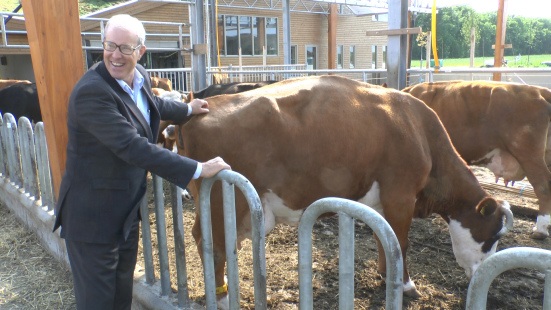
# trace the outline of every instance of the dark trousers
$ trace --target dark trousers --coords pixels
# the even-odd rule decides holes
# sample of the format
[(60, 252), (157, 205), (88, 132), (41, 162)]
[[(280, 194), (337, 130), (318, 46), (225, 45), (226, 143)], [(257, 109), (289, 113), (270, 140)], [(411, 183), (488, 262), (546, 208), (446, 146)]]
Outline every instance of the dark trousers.
[(100, 244), (66, 240), (66, 244), (74, 283), (74, 291), (78, 310), (114, 310), (131, 309), (132, 300), (133, 278), (137, 257), (139, 235), (138, 231), (139, 225), (137, 219), (126, 241), (122, 240), (116, 243), (108, 244)]

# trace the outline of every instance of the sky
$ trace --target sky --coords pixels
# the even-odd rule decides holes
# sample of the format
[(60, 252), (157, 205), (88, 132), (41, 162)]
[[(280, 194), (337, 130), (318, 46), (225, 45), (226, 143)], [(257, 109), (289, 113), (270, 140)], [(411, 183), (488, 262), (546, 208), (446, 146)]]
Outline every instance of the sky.
[[(547, 0), (505, 0), (507, 16), (511, 16), (511, 15), (535, 18), (547, 18), (551, 19), (551, 1)], [(436, 0), (437, 7), (453, 5), (466, 5), (472, 7), (475, 11), (483, 13), (490, 12), (496, 12), (498, 8), (499, 0)]]

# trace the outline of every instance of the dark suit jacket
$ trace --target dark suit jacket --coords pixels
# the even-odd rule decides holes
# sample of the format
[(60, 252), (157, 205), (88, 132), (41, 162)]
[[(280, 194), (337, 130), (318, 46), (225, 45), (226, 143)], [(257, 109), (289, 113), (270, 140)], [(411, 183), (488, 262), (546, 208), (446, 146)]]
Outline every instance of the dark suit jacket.
[(139, 203), (146, 191), (146, 176), (149, 171), (183, 188), (187, 186), (197, 167), (197, 162), (155, 145), (158, 134), (160, 120), (172, 120), (179, 123), (187, 120), (188, 106), (181, 102), (164, 100), (152, 95), (151, 84), (148, 73), (139, 64), (137, 68), (146, 80), (142, 89), (146, 95), (150, 110), (150, 126), (146, 121), (139, 109), (132, 99), (109, 74), (102, 61), (88, 70), (75, 86), (69, 100), (67, 125), (68, 133), (66, 168), (62, 181), (55, 211), (56, 217), (54, 232), (61, 224), (61, 237), (71, 240), (96, 243), (110, 243), (119, 241), (121, 237), (127, 237), (132, 223), (139, 214)]

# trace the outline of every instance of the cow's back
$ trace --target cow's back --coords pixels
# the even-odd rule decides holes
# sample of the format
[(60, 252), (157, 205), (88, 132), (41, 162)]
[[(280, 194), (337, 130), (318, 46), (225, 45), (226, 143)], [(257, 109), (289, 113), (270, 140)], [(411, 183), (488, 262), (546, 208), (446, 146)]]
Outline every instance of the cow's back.
[(495, 174), (496, 182), (502, 177), (505, 185), (527, 178), (533, 187), (539, 203), (538, 217), (531, 236), (537, 239), (542, 239), (548, 237), (551, 224), (551, 172), (549, 168), (551, 161), (551, 91), (543, 87), (511, 83), (488, 81), (453, 81), (455, 82), (423, 83), (403, 89), (421, 100), (436, 111), (445, 126), (454, 145), (460, 154), (469, 164), (487, 167)]
[(481, 158), (490, 150), (496, 148), (507, 149), (505, 142), (514, 138), (519, 129), (545, 134), (547, 131), (542, 132), (539, 128), (547, 128), (551, 115), (551, 90), (542, 87), (511, 83), (488, 81), (450, 81), (448, 82), (424, 83), (408, 87), (403, 90), (420, 99), (435, 111), (444, 124), (455, 146), (464, 159), (470, 162)]
[(198, 160), (207, 160), (215, 156), (221, 156), (237, 171), (248, 177), (260, 193), (267, 191), (275, 192), (294, 208), (302, 208), (320, 197), (334, 196), (358, 199), (365, 195), (375, 180), (379, 182), (391, 182), (390, 178), (399, 176), (409, 180), (417, 190), (421, 190), (426, 184), (433, 161), (438, 161), (440, 157), (457, 157), (437, 116), (421, 102), (413, 97), (398, 91), (355, 81), (336, 76), (323, 76), (291, 79), (240, 94), (209, 98), (210, 113), (193, 118), (183, 128), (186, 155)]

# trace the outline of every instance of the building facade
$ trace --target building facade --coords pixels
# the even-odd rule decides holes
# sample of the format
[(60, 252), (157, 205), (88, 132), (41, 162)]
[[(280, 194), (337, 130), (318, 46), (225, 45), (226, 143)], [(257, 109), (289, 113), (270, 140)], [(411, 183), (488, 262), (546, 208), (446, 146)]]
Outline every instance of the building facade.
[[(81, 30), (83, 45), (83, 63), (87, 67), (102, 59), (101, 34), (106, 19), (115, 14), (126, 13), (134, 16), (143, 21), (148, 35), (146, 41), (148, 51), (141, 61), (144, 66), (153, 69), (190, 67), (192, 42), (190, 16), (193, 16), (194, 5), (183, 1), (133, 0), (81, 17)], [(218, 51), (216, 55), (208, 55), (207, 60), (216, 59), (220, 66), (259, 65), (284, 65), (284, 15), (280, 2), (272, 6), (268, 6), (273, 2), (255, 1), (251, 4), (246, 0), (237, 0), (230, 3), (218, 3), (216, 14), (209, 14), (207, 9), (204, 14), (205, 41), (209, 47), (213, 39), (217, 41)], [(336, 69), (362, 69), (385, 68), (387, 36), (370, 37), (366, 36), (366, 31), (388, 29), (387, 22), (377, 20), (387, 15), (356, 15), (345, 5), (339, 5), (336, 29), (336, 58), (331, 60)], [(329, 3), (304, 0), (292, 0), (290, 4), (290, 64), (305, 64), (308, 69), (329, 69)], [(0, 78), (10, 78), (34, 80), (31, 57), (25, 30), (24, 16), (16, 15), (2, 28), (6, 35), (0, 36)], [(217, 17), (214, 23), (207, 20), (212, 15)], [(210, 29), (211, 24), (216, 25), (216, 29)], [(208, 34), (217, 32), (217, 36)]]

